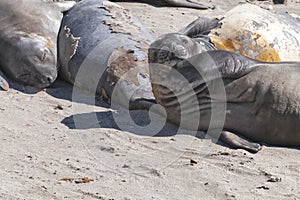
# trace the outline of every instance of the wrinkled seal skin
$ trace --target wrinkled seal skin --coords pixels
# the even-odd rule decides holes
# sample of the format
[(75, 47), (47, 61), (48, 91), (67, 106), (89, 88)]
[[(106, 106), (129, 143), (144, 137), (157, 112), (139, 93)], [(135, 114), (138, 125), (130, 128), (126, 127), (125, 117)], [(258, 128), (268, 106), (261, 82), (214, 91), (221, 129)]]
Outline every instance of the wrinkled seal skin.
[[(153, 87), (153, 91), (157, 102), (165, 108), (168, 120), (173, 123), (180, 124), (185, 128), (190, 128), (196, 123), (196, 130), (207, 131), (211, 122), (212, 112), (212, 105), (217, 107), (222, 103), (226, 105), (224, 110), (217, 110), (225, 116), (225, 121), (213, 121), (213, 128), (221, 130), (220, 140), (235, 148), (242, 148), (252, 152), (258, 152), (261, 148), (260, 144), (250, 142), (240, 137), (240, 135), (257, 142), (264, 142), (270, 144), (284, 146), (300, 146), (300, 89), (299, 85), (300, 77), (300, 62), (286, 62), (270, 63), (258, 61), (229, 51), (219, 50), (207, 50), (195, 45), (195, 39), (179, 33), (163, 35), (156, 41), (152, 43), (149, 49), (149, 59), (150, 75)], [(225, 95), (220, 94), (221, 89), (216, 87), (220, 79), (224, 84)], [(186, 80), (181, 80), (173, 74), (172, 70), (179, 72)], [(195, 112), (200, 112), (200, 121), (192, 122), (198, 119), (193, 117)], [(180, 123), (180, 117), (183, 113), (186, 118), (186, 123)], [(198, 99), (194, 102), (190, 100), (193, 95)], [(185, 55), (176, 52), (183, 52), (182, 48), (186, 51)], [(185, 81), (189, 82), (187, 87)], [(178, 98), (182, 100), (179, 104)], [(195, 110), (198, 106), (199, 110)]]
[(69, 5), (68, 7), (74, 5), (70, 2), (62, 3), (45, 2), (41, 0), (0, 0), (0, 59), (0, 68), (7, 76), (16, 81), (39, 88), (43, 88), (48, 86), (53, 83), (57, 76), (57, 51), (56, 47), (58, 30), (59, 30), (62, 15), (61, 11), (67, 8), (62, 5)]
[(78, 3), (71, 9), (65, 13), (62, 22), (58, 40), (60, 69), (59, 73), (62, 78), (72, 84), (80, 88), (101, 96), (109, 102), (118, 104), (128, 108), (128, 102), (130, 109), (148, 109), (152, 104), (154, 100), (150, 84), (147, 60), (147, 49), (152, 39), (150, 34), (144, 28), (127, 10), (116, 4), (108, 1), (100, 0), (86, 0)]

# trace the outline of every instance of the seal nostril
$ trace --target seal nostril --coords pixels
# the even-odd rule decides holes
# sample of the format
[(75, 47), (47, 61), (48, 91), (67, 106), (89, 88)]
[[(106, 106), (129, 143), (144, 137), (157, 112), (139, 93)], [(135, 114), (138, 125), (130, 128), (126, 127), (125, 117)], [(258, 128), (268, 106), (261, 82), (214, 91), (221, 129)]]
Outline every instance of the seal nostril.
[(48, 82), (52, 83), (53, 79), (52, 77), (48, 76), (47, 79)]

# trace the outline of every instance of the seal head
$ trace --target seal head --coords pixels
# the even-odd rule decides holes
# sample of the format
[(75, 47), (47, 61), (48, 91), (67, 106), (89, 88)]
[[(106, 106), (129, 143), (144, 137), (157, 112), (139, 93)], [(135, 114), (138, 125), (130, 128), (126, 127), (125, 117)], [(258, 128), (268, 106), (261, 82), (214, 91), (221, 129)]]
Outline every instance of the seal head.
[(179, 33), (171, 33), (162, 36), (152, 43), (148, 51), (149, 63), (171, 64), (171, 66), (175, 65), (179, 61), (184, 60), (204, 51), (211, 50), (213, 49), (204, 39), (200, 37), (196, 39), (193, 39), (183, 34)]
[(46, 40), (45, 38), (37, 35), (21, 35), (21, 34), (11, 39), (9, 44), (10, 48), (6, 48), (7, 50), (6, 54), (7, 54), (9, 58), (15, 58), (13, 59), (8, 59), (6, 64), (10, 67), (4, 69), (7, 74), (12, 78), (27, 85), (34, 86), (38, 88), (43, 88), (53, 83), (57, 76), (57, 69), (51, 66), (56, 66), (56, 57), (54, 53), (46, 46), (51, 46), (51, 42)]

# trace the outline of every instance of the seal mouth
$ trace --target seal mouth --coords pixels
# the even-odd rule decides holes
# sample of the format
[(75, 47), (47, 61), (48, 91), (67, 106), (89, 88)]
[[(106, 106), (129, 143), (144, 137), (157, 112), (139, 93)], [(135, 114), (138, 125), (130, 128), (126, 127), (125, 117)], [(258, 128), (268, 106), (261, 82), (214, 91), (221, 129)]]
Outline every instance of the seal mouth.
[(56, 77), (56, 76), (47, 75), (43, 77), (41, 77), (37, 75), (33, 75), (29, 73), (24, 73), (17, 76), (16, 79), (26, 85), (27, 85), (40, 89), (42, 89), (49, 86), (55, 81)]

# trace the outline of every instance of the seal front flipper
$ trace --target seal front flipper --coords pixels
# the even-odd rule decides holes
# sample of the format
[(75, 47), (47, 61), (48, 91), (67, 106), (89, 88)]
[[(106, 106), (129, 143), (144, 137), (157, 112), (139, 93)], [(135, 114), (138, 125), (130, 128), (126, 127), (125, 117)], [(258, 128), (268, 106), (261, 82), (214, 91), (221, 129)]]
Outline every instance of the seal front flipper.
[(1, 71), (0, 72), (0, 89), (7, 91), (9, 89), (9, 85), (8, 82), (7, 82), (5, 77)]
[(212, 18), (200, 17), (195, 20), (179, 31), (179, 33), (181, 33), (189, 37), (194, 38), (200, 36), (207, 35), (209, 34), (211, 30), (219, 28), (221, 28), (222, 24), (220, 21), (224, 18), (219, 19), (217, 18)]
[(200, 74), (205, 82), (211, 81), (218, 78), (239, 78), (247, 74), (257, 67), (260, 62), (235, 53), (233, 52), (221, 50), (216, 50), (212, 51), (209, 51), (198, 54), (180, 62), (178, 62), (175, 68), (178, 68), (181, 72), (180, 68), (184, 68), (186, 67), (190, 68), (195, 68)]
[(219, 139), (223, 142), (234, 148), (240, 149), (244, 149), (252, 153), (256, 153), (261, 150), (261, 145), (257, 143), (250, 142), (246, 140), (231, 132), (227, 131), (222, 131), (220, 135)]
[(186, 1), (180, 0), (163, 0), (170, 5), (177, 7), (183, 7), (199, 9), (213, 9), (216, 7), (214, 6), (207, 6), (191, 0), (184, 0)]

